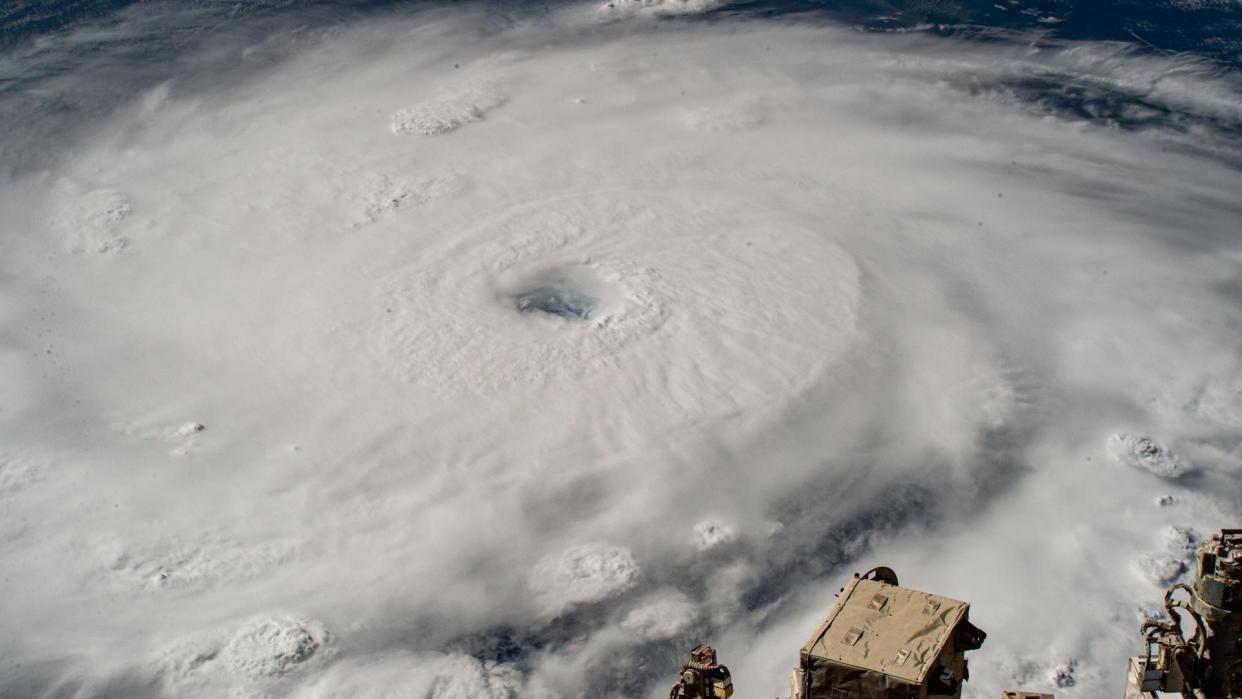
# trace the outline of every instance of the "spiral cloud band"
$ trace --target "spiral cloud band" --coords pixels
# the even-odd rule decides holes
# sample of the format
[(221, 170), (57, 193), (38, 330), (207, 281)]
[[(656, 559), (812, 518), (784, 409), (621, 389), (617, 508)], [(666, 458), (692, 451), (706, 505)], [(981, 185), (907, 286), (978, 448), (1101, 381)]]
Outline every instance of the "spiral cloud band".
[(0, 542), (0, 695), (64, 697), (576, 697), (605, 686), (617, 696), (661, 696), (690, 646), (710, 640), (733, 671), (740, 696), (776, 696), (802, 642), (849, 573), (887, 563), (910, 585), (967, 600), (989, 640), (972, 664), (969, 691), (982, 698), (1016, 686), (1087, 698), (1116, 694), (1139, 619), (1181, 575), (1197, 538), (1242, 514), (1242, 237), (1239, 81), (1204, 61), (1030, 35), (865, 34), (812, 16), (759, 17), (717, 13), (723, 2), (618, 2), (529, 9), (475, 5), (386, 8), (357, 16), (291, 12), (223, 20), (203, 9), (151, 4), (8, 51), (0, 179)]

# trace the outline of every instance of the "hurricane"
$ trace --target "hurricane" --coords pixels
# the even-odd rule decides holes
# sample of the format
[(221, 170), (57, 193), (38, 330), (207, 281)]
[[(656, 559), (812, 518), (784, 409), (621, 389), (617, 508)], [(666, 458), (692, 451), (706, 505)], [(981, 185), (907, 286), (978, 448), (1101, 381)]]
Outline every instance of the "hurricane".
[(1158, 609), (1165, 586), (1185, 579), (1197, 542), (1242, 517), (1242, 11), (1227, 3), (1153, 4), (1203, 26), (1197, 43), (1147, 18), (1114, 30), (1083, 31), (1086, 9), (1020, 0), (989, 7), (649, 0), (538, 3), (147, 2), (15, 4), (0, 19), (0, 501), (0, 697), (663, 697), (688, 648), (710, 640), (732, 671), (739, 696), (781, 696), (800, 646), (851, 574), (888, 564), (910, 585), (967, 601), (988, 642), (973, 656), (966, 697), (1022, 688), (1070, 697), (1119, 696), (1141, 620)]

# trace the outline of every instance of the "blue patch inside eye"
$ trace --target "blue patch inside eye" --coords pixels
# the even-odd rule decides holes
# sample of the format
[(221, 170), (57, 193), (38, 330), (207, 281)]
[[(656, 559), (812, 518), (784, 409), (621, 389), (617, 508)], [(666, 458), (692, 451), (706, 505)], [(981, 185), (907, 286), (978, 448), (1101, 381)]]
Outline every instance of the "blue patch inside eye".
[(541, 313), (555, 316), (574, 321), (588, 321), (598, 304), (596, 299), (574, 291), (555, 287), (540, 287), (514, 296), (513, 300), (518, 311), (522, 313)]

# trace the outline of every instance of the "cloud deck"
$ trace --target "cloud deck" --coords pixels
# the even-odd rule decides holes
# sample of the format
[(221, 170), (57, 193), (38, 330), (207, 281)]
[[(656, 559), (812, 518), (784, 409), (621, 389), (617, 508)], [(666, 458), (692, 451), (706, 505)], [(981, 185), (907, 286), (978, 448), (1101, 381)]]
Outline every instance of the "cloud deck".
[[(0, 410), (1, 694), (20, 686), (48, 696), (380, 696), (397, 686), (426, 697), (580, 696), (603, 677), (628, 697), (661, 691), (691, 638), (714, 640), (744, 696), (779, 692), (798, 645), (849, 572), (887, 562), (914, 586), (969, 600), (990, 645), (972, 666), (971, 687), (988, 696), (1020, 680), (1073, 696), (1103, 696), (1120, 684), (1139, 602), (1184, 572), (1185, 540), (1238, 520), (1242, 440), (1228, 418), (1242, 414), (1238, 223), (1236, 83), (1192, 60), (1132, 54), (1110, 44), (1033, 44), (903, 34), (874, 36), (804, 19), (657, 20), (714, 8), (715, 3), (614, 3), (497, 21), (477, 7), (399, 13), (258, 42), (250, 30), (222, 31), (204, 58), (234, 67), (127, 86), (136, 97), (45, 142), (35, 127), (14, 130), (1, 152), (15, 154), (0, 183), (0, 373), (9, 394)], [(82, 96), (129, 55), (106, 47), (37, 86)], [(1066, 74), (1110, 112), (1087, 119), (1037, 84)], [(118, 36), (156, 20), (122, 15)], [(177, 27), (197, 16), (172, 12), (158, 20)]]

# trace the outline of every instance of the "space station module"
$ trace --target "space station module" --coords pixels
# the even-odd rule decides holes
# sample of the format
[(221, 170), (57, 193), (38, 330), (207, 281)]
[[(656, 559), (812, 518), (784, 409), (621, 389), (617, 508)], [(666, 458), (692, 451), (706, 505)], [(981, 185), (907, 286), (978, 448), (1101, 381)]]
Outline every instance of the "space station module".
[[(980, 648), (987, 635), (969, 621), (969, 603), (901, 586), (893, 570), (883, 567), (853, 577), (838, 595), (834, 605), (799, 651), (799, 665), (791, 673), (790, 699), (959, 699), (969, 674), (966, 653)], [(1140, 629), (1146, 641), (1146, 654), (1130, 659), (1124, 699), (1242, 699), (1242, 529), (1226, 529), (1204, 541), (1197, 550), (1193, 583), (1172, 585), (1165, 596), (1165, 620), (1148, 620)], [(725, 699), (733, 694), (732, 678), (710, 646), (698, 646), (670, 691), (670, 699)], [(1054, 699), (1049, 692), (1005, 691), (1000, 699)]]

